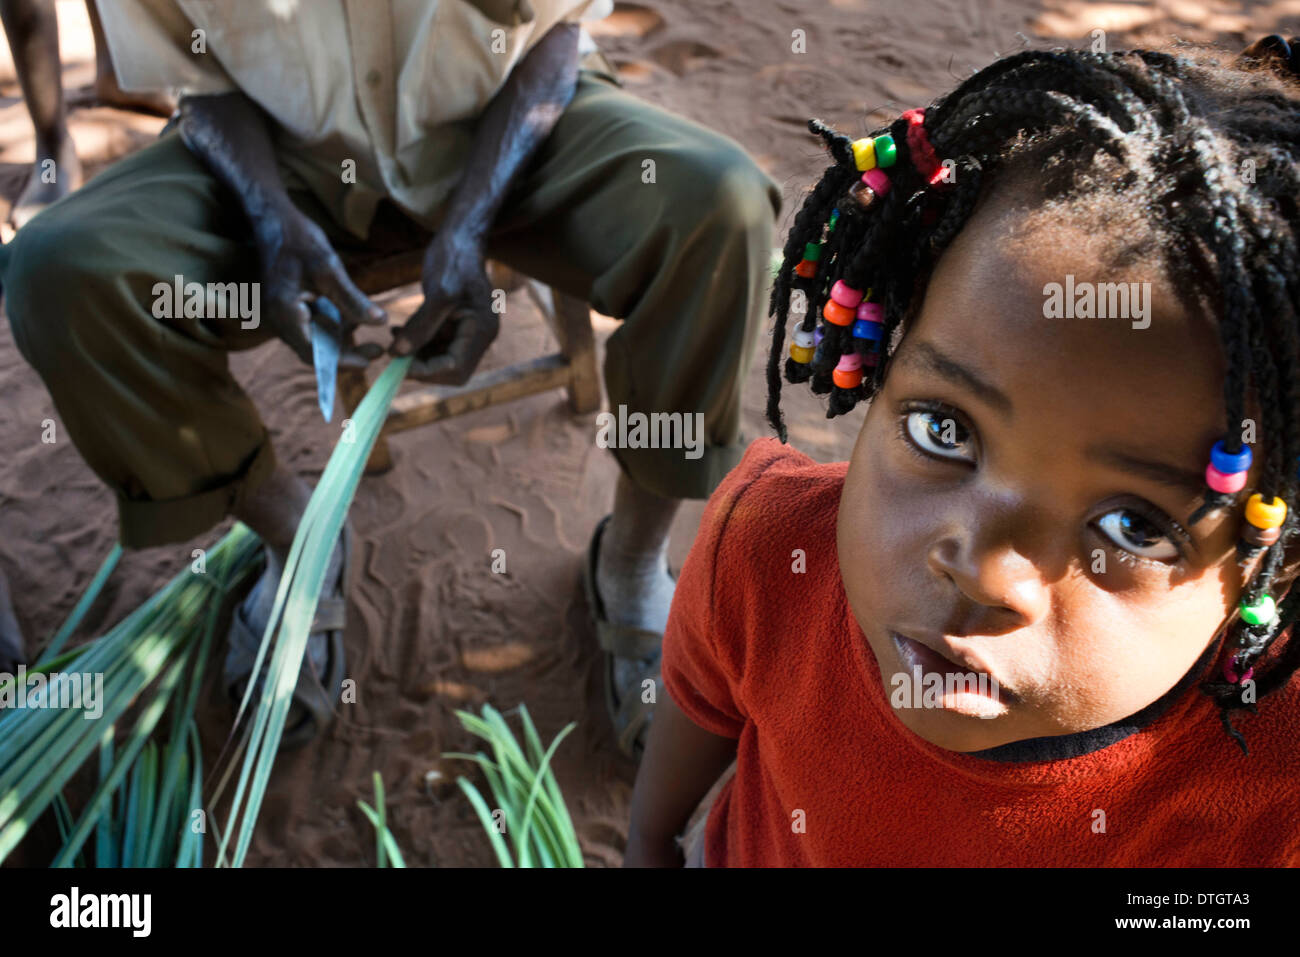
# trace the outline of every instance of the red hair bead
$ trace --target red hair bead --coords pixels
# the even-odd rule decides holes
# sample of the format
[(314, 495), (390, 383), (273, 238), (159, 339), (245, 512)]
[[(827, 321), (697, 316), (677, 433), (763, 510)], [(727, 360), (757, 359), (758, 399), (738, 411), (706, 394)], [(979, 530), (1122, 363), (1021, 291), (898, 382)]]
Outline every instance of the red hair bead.
[(795, 270), (796, 275), (802, 278), (809, 279), (813, 278), (816, 274), (817, 262), (805, 259), (796, 265)]
[(841, 304), (832, 298), (827, 300), (822, 313), (823, 317), (830, 323), (840, 326), (848, 326), (854, 321), (855, 315), (854, 309)]
[(832, 376), (833, 381), (836, 386), (846, 389), (853, 389), (860, 385), (863, 378), (861, 357), (851, 351), (841, 356)]

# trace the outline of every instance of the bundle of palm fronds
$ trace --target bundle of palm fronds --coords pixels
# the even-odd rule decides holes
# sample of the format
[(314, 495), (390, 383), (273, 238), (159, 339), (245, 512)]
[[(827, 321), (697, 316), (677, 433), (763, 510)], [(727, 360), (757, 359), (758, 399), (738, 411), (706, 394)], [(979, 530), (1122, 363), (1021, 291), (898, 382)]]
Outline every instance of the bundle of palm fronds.
[[(0, 862), (12, 852), (42, 813), (52, 806), (64, 839), (54, 864), (86, 863), (84, 846), (94, 832), (94, 863), (99, 866), (190, 866), (202, 864), (202, 842), (215, 796), (202, 794), (203, 773), (193, 708), (209, 661), (217, 616), (225, 597), (256, 562), (260, 541), (239, 524), (208, 552), (204, 571), (185, 570), (106, 635), (60, 654), (121, 552), (115, 548), (70, 617), (32, 670), (42, 687), (23, 707), (0, 710)], [(410, 360), (392, 361), (352, 416), (352, 427), (336, 446), (297, 532), (255, 663), (255, 676), (269, 658), (264, 692), (244, 727), (244, 755), (224, 839), (219, 840), (217, 864), (243, 865), (284, 726), (329, 559), (373, 445)], [(98, 748), (99, 783), (75, 820), (61, 792)], [(68, 666), (102, 684), (102, 694), (71, 703), (60, 698)], [(134, 704), (137, 717), (122, 740), (116, 740), (117, 726)], [(159, 740), (155, 731), (170, 708), (171, 718), (167, 739)], [(255, 677), (239, 711), (242, 718), (257, 682)], [(234, 854), (227, 861), (226, 850), (235, 834)]]

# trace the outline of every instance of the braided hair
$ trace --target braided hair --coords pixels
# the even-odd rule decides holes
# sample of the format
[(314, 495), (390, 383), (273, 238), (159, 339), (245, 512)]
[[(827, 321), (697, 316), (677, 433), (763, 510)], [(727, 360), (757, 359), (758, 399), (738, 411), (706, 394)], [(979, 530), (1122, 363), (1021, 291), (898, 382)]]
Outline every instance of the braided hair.
[[(815, 118), (808, 123), (835, 161), (808, 193), (787, 236), (768, 306), (775, 321), (767, 367), (767, 419), (783, 443), (788, 437), (780, 407), (782, 377), (828, 395), (827, 418), (843, 415), (878, 392), (907, 322), (915, 316), (934, 265), (993, 183), (1019, 169), (1036, 168), (1046, 195), (1064, 201), (1119, 197), (1158, 231), (1179, 287), (1213, 305), (1227, 367), (1223, 392), (1229, 430), (1216, 450), (1231, 457), (1251, 454), (1239, 429), (1252, 398), (1261, 411), (1262, 465), (1255, 490), (1271, 508), (1280, 500), (1289, 506), (1274, 542), (1239, 542), (1238, 559), (1246, 565), (1263, 555), (1244, 592), (1243, 607), (1256, 605), (1291, 582), (1296, 570), (1285, 566), (1285, 546), (1295, 537), (1300, 439), (1300, 260), (1297, 248), (1297, 199), (1300, 195), (1300, 102), (1291, 77), (1248, 58), (1225, 64), (1205, 50), (1178, 55), (1144, 50), (1102, 53), (1059, 50), (1020, 52), (992, 63), (928, 106), (873, 132), (896, 148), (885, 190), (869, 191), (869, 206), (853, 199), (862, 190), (855, 142)], [(1249, 754), (1244, 738), (1231, 722), (1232, 712), (1255, 705), (1242, 693), (1255, 665), (1300, 616), (1300, 589), (1292, 589), (1269, 620), (1254, 625), (1239, 613), (1228, 620), (1238, 674), (1204, 682), (1200, 689), (1216, 702), (1225, 731)], [(872, 338), (860, 338), (839, 322), (816, 323), (838, 283), (872, 301), (880, 324)], [(1300, 664), (1300, 640), (1289, 640), (1253, 683), (1258, 698), (1283, 688)], [(806, 296), (807, 310), (783, 368), (786, 328), (794, 291)], [(1238, 496), (1209, 488), (1193, 519), (1238, 503)], [(941, 184), (926, 173), (936, 153), (951, 171)], [(908, 135), (920, 113), (924, 136)], [(838, 363), (863, 374), (833, 375)]]

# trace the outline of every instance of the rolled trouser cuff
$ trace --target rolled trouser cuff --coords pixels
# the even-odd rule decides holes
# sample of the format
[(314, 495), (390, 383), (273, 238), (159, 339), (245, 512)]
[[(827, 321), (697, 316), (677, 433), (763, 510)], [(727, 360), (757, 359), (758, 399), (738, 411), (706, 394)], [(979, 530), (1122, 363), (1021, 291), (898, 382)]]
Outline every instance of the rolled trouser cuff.
[(131, 500), (117, 492), (120, 541), (124, 548), (148, 548), (184, 542), (203, 534), (237, 509), (252, 490), (268, 479), (275, 469), (277, 461), (268, 435), (251, 455), (241, 474), (217, 487), (195, 494), (168, 500)]
[(609, 450), (615, 458), (624, 474), (639, 487), (666, 498), (707, 499), (725, 476), (740, 462), (746, 447), (746, 442), (729, 445), (704, 445), (698, 458), (686, 459), (685, 450), (678, 448), (624, 448), (611, 446)]

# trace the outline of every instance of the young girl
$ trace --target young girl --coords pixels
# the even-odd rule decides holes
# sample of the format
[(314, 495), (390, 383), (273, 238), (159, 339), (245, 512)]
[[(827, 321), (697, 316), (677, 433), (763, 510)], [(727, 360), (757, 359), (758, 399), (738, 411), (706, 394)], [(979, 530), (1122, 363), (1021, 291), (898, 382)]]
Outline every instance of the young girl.
[[(926, 109), (909, 111), (875, 136), (853, 141), (812, 120), (835, 160), (797, 213), (773, 293), (768, 417), (781, 439), (759, 439), (711, 498), (681, 575), (664, 643), (664, 688), (634, 794), (627, 864), (681, 865), (678, 836), (706, 791), (725, 780), (684, 850), (688, 865), (1300, 865), (1300, 693), (1294, 680), (1300, 645), (1287, 637), (1300, 608), (1300, 589), (1290, 596), (1300, 434), (1297, 219), (1300, 104), (1291, 79), (1261, 55), (1227, 66), (1204, 54), (1029, 52), (999, 60)], [(785, 378), (829, 395), (829, 418), (868, 403), (851, 462), (821, 465), (788, 447), (778, 401), (783, 357)], [(807, 302), (786, 351), (786, 318)]]

